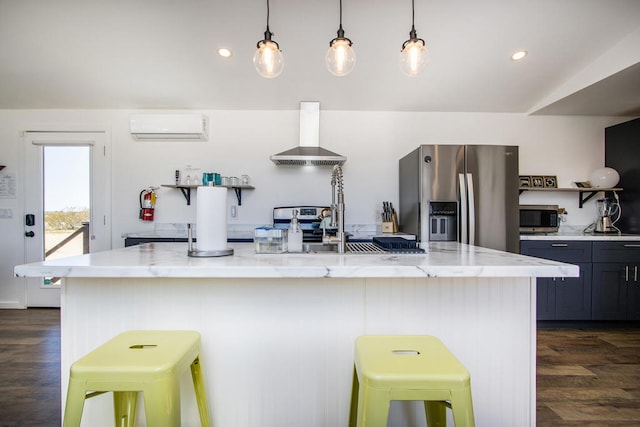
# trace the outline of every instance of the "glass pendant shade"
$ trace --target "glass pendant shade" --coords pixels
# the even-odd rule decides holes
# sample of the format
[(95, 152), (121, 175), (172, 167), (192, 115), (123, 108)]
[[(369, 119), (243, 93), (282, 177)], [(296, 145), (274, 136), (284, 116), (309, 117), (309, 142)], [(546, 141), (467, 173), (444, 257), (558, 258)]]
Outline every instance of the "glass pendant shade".
[(410, 77), (414, 77), (420, 74), (425, 68), (428, 62), (429, 54), (425, 46), (425, 42), (421, 39), (413, 38), (408, 40), (403, 44), (403, 48), (401, 54), (401, 66), (404, 73)]
[(620, 177), (619, 173), (614, 169), (609, 167), (605, 167), (596, 170), (591, 174), (590, 181), (591, 185), (595, 188), (613, 188), (619, 183)]
[(253, 59), (254, 66), (260, 75), (266, 78), (274, 78), (281, 74), (284, 67), (283, 55), (279, 48), (278, 44), (270, 40), (266, 39), (258, 42), (258, 48), (255, 53)]
[(351, 46), (351, 41), (346, 38), (335, 38), (331, 43), (326, 55), (326, 62), (327, 68), (334, 76), (344, 76), (352, 72), (355, 66), (356, 60), (355, 52)]

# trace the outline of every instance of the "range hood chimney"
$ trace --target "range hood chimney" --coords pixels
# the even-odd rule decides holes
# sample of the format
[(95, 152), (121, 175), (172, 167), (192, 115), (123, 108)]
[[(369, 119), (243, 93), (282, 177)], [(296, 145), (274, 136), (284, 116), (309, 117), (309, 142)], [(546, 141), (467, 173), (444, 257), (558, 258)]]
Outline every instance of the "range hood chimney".
[(307, 165), (322, 166), (328, 166), (341, 165), (346, 161), (346, 157), (335, 153), (320, 147), (319, 140), (319, 124), (320, 102), (300, 102), (300, 137), (298, 146), (269, 157), (277, 165), (303, 166)]

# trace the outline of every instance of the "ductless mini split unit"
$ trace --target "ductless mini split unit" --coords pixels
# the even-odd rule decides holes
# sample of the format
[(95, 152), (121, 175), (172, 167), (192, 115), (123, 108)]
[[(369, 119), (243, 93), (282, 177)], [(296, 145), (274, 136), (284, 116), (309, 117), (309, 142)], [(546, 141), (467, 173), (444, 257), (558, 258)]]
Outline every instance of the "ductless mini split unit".
[(133, 137), (137, 140), (176, 140), (208, 141), (208, 117), (202, 114), (138, 114), (131, 116), (130, 123), (130, 131)]

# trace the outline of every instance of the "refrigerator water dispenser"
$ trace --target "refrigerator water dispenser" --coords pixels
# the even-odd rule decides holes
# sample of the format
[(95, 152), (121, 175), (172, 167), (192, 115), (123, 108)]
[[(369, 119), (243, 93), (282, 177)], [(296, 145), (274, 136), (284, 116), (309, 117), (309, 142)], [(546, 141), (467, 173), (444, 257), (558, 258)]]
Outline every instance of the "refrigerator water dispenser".
[(458, 237), (457, 228), (457, 222), (458, 215), (457, 202), (441, 202), (431, 201), (429, 204), (429, 241), (457, 241)]

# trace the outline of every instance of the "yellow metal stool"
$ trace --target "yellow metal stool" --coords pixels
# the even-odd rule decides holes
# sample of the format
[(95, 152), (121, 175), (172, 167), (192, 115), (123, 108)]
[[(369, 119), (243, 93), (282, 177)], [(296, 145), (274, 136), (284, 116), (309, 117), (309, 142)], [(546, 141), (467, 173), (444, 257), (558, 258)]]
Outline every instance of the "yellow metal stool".
[(455, 427), (473, 427), (475, 424), (472, 404), (469, 372), (444, 345), (439, 339), (431, 336), (361, 336), (356, 339), (355, 348), (355, 358), (349, 427), (386, 427), (391, 400), (420, 400), (424, 401), (428, 427), (446, 426), (446, 407), (452, 408)]
[(205, 387), (200, 362), (200, 333), (193, 331), (130, 331), (122, 333), (75, 362), (71, 367), (63, 426), (68, 427), (80, 426), (85, 399), (108, 392), (113, 392), (114, 400), (115, 425), (130, 427), (135, 426), (137, 396), (139, 392), (143, 393), (147, 425), (155, 427), (180, 427), (180, 375), (190, 367), (202, 426), (210, 427), (210, 423)]

